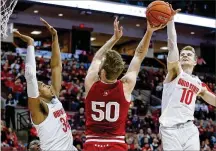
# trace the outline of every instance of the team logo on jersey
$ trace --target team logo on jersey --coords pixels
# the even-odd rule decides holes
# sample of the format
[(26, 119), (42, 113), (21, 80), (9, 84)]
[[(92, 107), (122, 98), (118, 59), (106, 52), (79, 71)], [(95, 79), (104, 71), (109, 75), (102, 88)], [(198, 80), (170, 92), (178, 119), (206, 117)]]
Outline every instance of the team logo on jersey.
[(178, 80), (178, 84), (184, 87), (188, 88), (193, 92), (196, 94), (198, 93), (199, 89), (198, 87), (191, 83), (181, 78)]
[(54, 112), (53, 113), (54, 117), (57, 118), (64, 114), (65, 114), (65, 112), (63, 108), (62, 108)]
[(108, 91), (104, 91), (103, 96), (108, 96)]

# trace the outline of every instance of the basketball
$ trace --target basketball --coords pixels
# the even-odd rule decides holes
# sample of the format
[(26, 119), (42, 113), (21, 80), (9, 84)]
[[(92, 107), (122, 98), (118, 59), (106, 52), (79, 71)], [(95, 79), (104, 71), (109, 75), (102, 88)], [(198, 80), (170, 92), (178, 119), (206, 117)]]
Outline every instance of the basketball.
[(169, 20), (171, 16), (172, 12), (170, 7), (169, 4), (168, 4), (163, 1), (155, 1), (151, 3), (150, 3), (147, 8), (146, 13), (147, 20), (151, 23), (149, 24), (151, 24), (155, 26), (158, 26), (162, 24), (166, 24)]

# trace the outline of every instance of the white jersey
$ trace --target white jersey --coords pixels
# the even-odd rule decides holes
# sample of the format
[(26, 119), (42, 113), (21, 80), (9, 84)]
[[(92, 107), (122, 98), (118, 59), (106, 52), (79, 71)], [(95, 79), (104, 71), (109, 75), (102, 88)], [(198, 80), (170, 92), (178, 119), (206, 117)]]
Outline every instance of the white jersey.
[(71, 150), (76, 150), (73, 145), (73, 139), (72, 135), (71, 128), (67, 120), (67, 116), (63, 108), (62, 104), (57, 98), (53, 98), (50, 103), (47, 103), (49, 111), (47, 118), (41, 123), (38, 125), (36, 125), (32, 122), (34, 125), (38, 133), (38, 137), (40, 138), (40, 145), (42, 150), (68, 150), (73, 151)]
[(163, 88), (162, 103), (162, 112), (159, 121), (161, 125), (167, 127), (171, 127), (177, 124), (185, 123), (189, 120), (194, 120), (194, 114), (196, 97), (200, 92), (202, 87), (202, 83), (198, 77), (191, 75), (188, 74), (184, 72), (181, 72), (174, 80), (169, 83), (165, 83)]

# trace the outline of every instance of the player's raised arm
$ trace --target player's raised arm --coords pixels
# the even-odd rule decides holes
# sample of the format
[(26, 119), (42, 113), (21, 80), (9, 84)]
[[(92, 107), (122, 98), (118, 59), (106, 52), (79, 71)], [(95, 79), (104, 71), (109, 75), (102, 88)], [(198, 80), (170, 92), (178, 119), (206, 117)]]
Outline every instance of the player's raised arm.
[(15, 37), (19, 37), (20, 38), (28, 44), (26, 57), (25, 68), (25, 76), (27, 84), (28, 105), (28, 107), (31, 113), (32, 118), (34, 123), (37, 124), (44, 120), (44, 115), (41, 113), (40, 108), (40, 103), (38, 85), (36, 75), (36, 65), (35, 56), (34, 45), (34, 41), (31, 37), (24, 35), (21, 34), (17, 31), (15, 31), (14, 34)]
[(170, 3), (171, 10), (172, 8), (173, 15), (171, 19), (168, 23), (167, 26), (168, 44), (168, 50), (169, 50), (168, 54), (167, 63), (167, 67), (168, 73), (166, 78), (164, 82), (165, 83), (167, 83), (171, 81), (180, 73), (181, 69), (181, 67), (179, 61), (179, 52), (177, 44), (177, 36), (175, 26), (174, 20), (173, 18), (176, 13), (180, 11), (180, 9), (177, 9), (175, 12), (173, 9), (171, 4)]
[(216, 95), (212, 92), (211, 91), (208, 86), (204, 83), (202, 83), (202, 90), (200, 94), (200, 95), (204, 101), (205, 101), (209, 104), (215, 107), (216, 107)]
[(108, 50), (112, 49), (112, 48), (118, 40), (122, 37), (123, 33), (123, 29), (122, 25), (119, 29), (119, 22), (117, 17), (114, 22), (114, 35), (98, 50), (95, 55), (88, 70), (87, 74), (85, 78), (85, 87), (87, 94), (89, 90), (90, 89), (94, 82), (98, 80), (98, 74), (101, 62), (102, 62), (103, 58)]
[(122, 77), (122, 80), (126, 89), (129, 95), (132, 92), (136, 83), (136, 81), (141, 65), (142, 61), (143, 61), (145, 56), (146, 56), (149, 46), (150, 42), (153, 32), (160, 29), (165, 27), (166, 25), (158, 27), (151, 27), (151, 26), (148, 21), (147, 24), (147, 30), (145, 34), (135, 51), (135, 54), (124, 77)]
[(61, 87), (62, 77), (61, 72), (62, 74), (62, 68), (61, 55), (59, 46), (58, 37), (57, 31), (43, 19), (41, 18), (42, 23), (45, 25), (51, 34), (52, 36), (52, 48), (51, 65), (50, 63), (51, 67), (52, 78), (51, 76), (52, 87), (53, 87), (55, 91), (55, 94), (58, 98), (60, 91)]

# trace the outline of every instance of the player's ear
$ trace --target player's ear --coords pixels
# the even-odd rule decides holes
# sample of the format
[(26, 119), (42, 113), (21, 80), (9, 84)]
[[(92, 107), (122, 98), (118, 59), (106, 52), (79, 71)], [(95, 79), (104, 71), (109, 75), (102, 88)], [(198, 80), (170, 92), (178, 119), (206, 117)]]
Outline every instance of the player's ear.
[(103, 69), (101, 69), (101, 77), (104, 77), (105, 79), (106, 75), (106, 71)]

